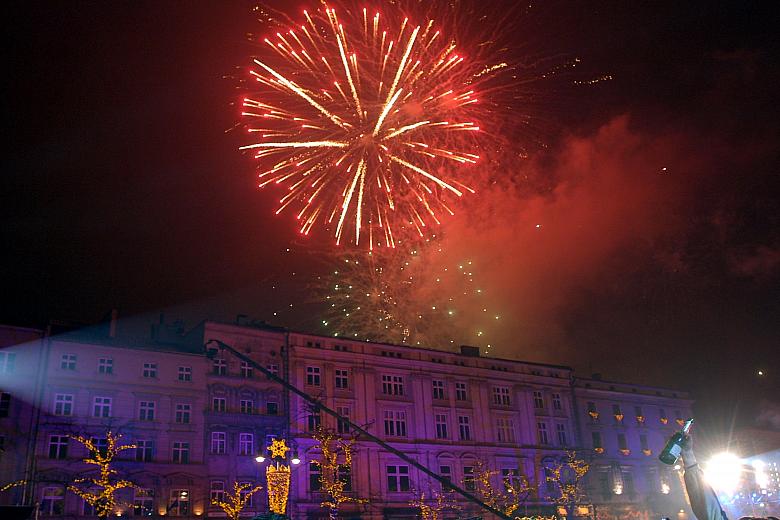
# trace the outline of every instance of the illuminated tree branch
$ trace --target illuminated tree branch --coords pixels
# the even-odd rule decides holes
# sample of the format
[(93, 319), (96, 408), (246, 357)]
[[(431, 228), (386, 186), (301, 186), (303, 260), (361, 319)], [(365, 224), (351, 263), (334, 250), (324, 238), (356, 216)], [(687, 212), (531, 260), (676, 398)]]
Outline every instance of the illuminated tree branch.
[(415, 497), (408, 503), (412, 506), (420, 510), (420, 515), (422, 520), (442, 520), (444, 511), (450, 510), (458, 512), (461, 508), (457, 504), (453, 497), (448, 493), (443, 493), (433, 490), (430, 495), (430, 499), (426, 500), (425, 491), (418, 494), (415, 490)]
[(315, 449), (321, 452), (320, 459), (316, 462), (320, 468), (319, 480), (321, 487), (321, 492), (325, 494), (325, 499), (320, 505), (329, 509), (329, 517), (333, 520), (337, 519), (340, 506), (344, 503), (353, 503), (362, 504), (369, 500), (349, 495), (345, 489), (347, 482), (340, 473), (344, 469), (351, 471), (351, 467), (354, 447), (356, 440), (355, 438), (344, 439), (332, 430), (318, 426), (314, 431), (312, 435), (317, 442)]
[[(95, 512), (99, 518), (105, 519), (112, 513), (117, 502), (116, 495), (117, 491), (124, 488), (136, 488), (135, 484), (130, 481), (113, 477), (119, 472), (111, 467), (119, 453), (128, 449), (135, 449), (137, 445), (123, 445), (119, 443), (121, 436), (108, 431), (106, 437), (106, 449), (96, 445), (95, 440), (81, 436), (73, 436), (71, 437), (89, 450), (89, 456), (83, 460), (86, 464), (95, 465), (99, 470), (99, 477), (78, 478), (67, 488), (95, 508)], [(87, 489), (82, 489), (79, 484), (88, 483)]]
[(239, 520), (240, 516), (254, 494), (261, 490), (263, 486), (253, 486), (248, 483), (240, 484), (235, 481), (233, 493), (226, 493), (226, 500), (222, 501), (218, 500), (211, 500), (211, 504), (220, 508), (226, 515), (229, 520)]
[(551, 474), (546, 475), (546, 481), (554, 484), (556, 490), (556, 494), (548, 497), (550, 501), (565, 508), (567, 512), (567, 516), (572, 514), (575, 506), (583, 501), (586, 497), (585, 491), (583, 487), (584, 479), (590, 468), (590, 464), (586, 461), (578, 458), (575, 451), (567, 451), (564, 459), (558, 462), (550, 468)]
[(498, 471), (489, 469), (483, 461), (478, 460), (475, 465), (475, 474), (474, 478), (475, 492), (485, 503), (504, 512), (508, 516), (513, 516), (520, 506), (525, 503), (536, 490), (536, 486), (531, 485), (525, 476), (517, 476), (516, 480), (512, 479), (503, 479), (503, 490), (493, 486), (493, 476), (498, 475)]

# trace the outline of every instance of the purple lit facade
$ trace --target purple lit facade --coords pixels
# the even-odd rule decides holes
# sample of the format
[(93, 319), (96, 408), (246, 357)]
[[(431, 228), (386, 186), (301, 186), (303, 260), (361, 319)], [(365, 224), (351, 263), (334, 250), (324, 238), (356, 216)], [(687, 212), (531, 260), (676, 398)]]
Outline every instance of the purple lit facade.
[[(675, 516), (685, 503), (676, 476), (657, 463), (656, 453), (677, 426), (676, 419), (689, 416), (691, 403), (686, 394), (666, 389), (575, 378), (570, 367), (480, 357), (477, 350), (466, 347), (457, 353), (346, 340), (261, 327), (205, 322), (186, 334), (159, 325), (148, 342), (126, 342), (107, 334), (78, 332), (37, 339), (0, 350), (17, 355), (11, 376), (0, 385), (19, 406), (0, 419), (0, 435), (34, 443), (35, 455), (7, 449), (0, 462), (6, 481), (33, 475), (27, 490), (41, 506), (41, 514), (56, 517), (89, 516), (90, 508), (64, 487), (84, 466), (79, 460), (85, 456), (67, 434), (98, 436), (111, 428), (139, 447), (126, 453), (118, 468), (143, 488), (128, 494), (120, 515), (196, 517), (218, 516), (209, 499), (217, 498), (236, 481), (264, 483), (264, 467), (253, 459), (273, 435), (287, 437), (304, 462), (294, 469), (289, 513), (295, 520), (323, 516), (309, 431), (319, 423), (344, 432), (347, 426), (318, 413), (240, 360), (223, 354), (207, 359), (202, 345), (213, 338), (230, 345), (433, 470), (467, 488), (478, 459), (497, 472), (496, 483), (522, 475), (539, 484), (539, 496), (527, 504), (528, 514), (552, 513), (545, 481), (547, 468), (569, 448), (592, 462), (587, 491), (598, 518), (618, 518), (626, 514)], [(342, 507), (346, 518), (409, 518), (415, 515), (409, 504), (413, 491), (440, 487), (414, 469), (368, 441), (360, 441), (350, 473), (352, 491), (372, 503)], [(267, 510), (264, 492), (256, 494), (247, 515)], [(482, 515), (476, 507), (462, 501), (462, 516)], [(19, 501), (21, 496), (4, 493), (3, 503)], [(39, 370), (41, 384), (31, 375)]]

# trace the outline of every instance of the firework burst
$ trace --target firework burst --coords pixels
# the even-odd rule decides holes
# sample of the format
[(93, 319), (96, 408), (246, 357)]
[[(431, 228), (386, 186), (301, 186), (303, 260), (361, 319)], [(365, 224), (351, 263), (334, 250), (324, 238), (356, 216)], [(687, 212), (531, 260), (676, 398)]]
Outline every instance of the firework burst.
[(426, 230), (453, 213), (453, 202), (465, 194), (474, 192), (468, 181), (468, 168), (479, 161), (479, 85), (507, 64), (468, 60), (451, 37), (443, 32), (432, 18), (419, 24), (395, 8), (385, 13), (368, 9), (324, 6), (316, 11), (304, 11), (300, 25), (288, 26), (263, 41), (267, 52), (255, 60), (251, 75), (259, 90), (243, 99), (243, 118), (252, 141), (240, 147), (259, 160), (260, 187), (275, 184), (287, 189), (279, 201), (278, 213), (289, 208), (300, 222), (300, 232), (307, 235), (316, 226), (328, 227), (334, 234), (337, 244), (350, 242), (369, 249), (381, 246), (395, 246), (401, 236), (427, 236)]
[(494, 346), (491, 342), (492, 333), (501, 322), (499, 315), (490, 309), (485, 291), (477, 282), (475, 262), (469, 259), (456, 260), (443, 250), (437, 236), (411, 248), (400, 247), (372, 252), (354, 253), (342, 256), (316, 289), (328, 305), (322, 324), (330, 335), (397, 344), (421, 345), (432, 348), (447, 348), (461, 344), (480, 346), (487, 352)]

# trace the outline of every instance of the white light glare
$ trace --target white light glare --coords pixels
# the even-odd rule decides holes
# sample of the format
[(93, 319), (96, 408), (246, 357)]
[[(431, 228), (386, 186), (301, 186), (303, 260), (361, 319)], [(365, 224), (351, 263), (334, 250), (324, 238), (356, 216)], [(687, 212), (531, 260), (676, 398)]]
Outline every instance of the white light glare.
[(767, 489), (769, 485), (769, 476), (765, 469), (766, 463), (761, 460), (755, 460), (750, 464), (753, 466), (755, 473), (755, 480), (757, 485), (763, 490)]
[(738, 486), (741, 477), (742, 467), (742, 463), (739, 457), (731, 453), (725, 452), (713, 456), (707, 464), (704, 471), (706, 481), (717, 491), (729, 494), (733, 494)]

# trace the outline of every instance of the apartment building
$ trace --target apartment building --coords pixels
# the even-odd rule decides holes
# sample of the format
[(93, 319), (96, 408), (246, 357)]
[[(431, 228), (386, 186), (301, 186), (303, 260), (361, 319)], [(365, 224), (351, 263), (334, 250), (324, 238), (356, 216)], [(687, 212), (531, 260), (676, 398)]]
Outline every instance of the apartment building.
[[(293, 332), (271, 327), (204, 322), (187, 333), (160, 326), (147, 341), (126, 341), (101, 332), (80, 331), (47, 337), (34, 348), (19, 344), (11, 350), (38, 350), (39, 364), (30, 353), (28, 368), (18, 356), (13, 371), (40, 371), (39, 402), (29, 401), (38, 414), (28, 430), (13, 435), (2, 421), (0, 435), (31, 438), (36, 451), (14, 467), (28, 467), (30, 490), (43, 515), (54, 517), (90, 516), (93, 510), (65, 486), (87, 468), (81, 461), (87, 452), (69, 436), (76, 434), (102, 439), (109, 428), (137, 446), (125, 453), (117, 468), (141, 487), (127, 495), (119, 515), (192, 517), (220, 515), (209, 501), (222, 498), (235, 481), (264, 484), (264, 466), (254, 460), (274, 436), (285, 436), (303, 462), (294, 468), (289, 512), (294, 519), (323, 517), (312, 429), (321, 424), (348, 435), (349, 424), (333, 419), (224, 349), (207, 358), (204, 345), (214, 339), (225, 343), (448, 480), (473, 490), (476, 467), (481, 463), (496, 471), (495, 484), (524, 477), (538, 485), (538, 493), (522, 506), (530, 513), (553, 513), (547, 479), (554, 464), (570, 449), (593, 463), (588, 482), (591, 502), (600, 518), (618, 517), (627, 511), (671, 516), (684, 506), (678, 483), (658, 463), (655, 455), (680, 418), (689, 416), (691, 401), (682, 392), (575, 378), (570, 367), (482, 357), (472, 346), (453, 352), (364, 342)], [(351, 492), (371, 502), (341, 508), (344, 518), (412, 518), (416, 512), (408, 505), (415, 491), (439, 489), (441, 485), (368, 439), (359, 439), (352, 467), (343, 471)], [(246, 513), (254, 514), (267, 509), (264, 493), (257, 494)], [(483, 515), (480, 509), (463, 500), (461, 516)]]

